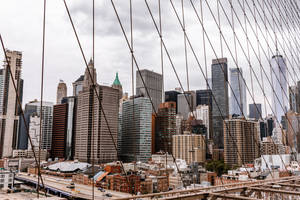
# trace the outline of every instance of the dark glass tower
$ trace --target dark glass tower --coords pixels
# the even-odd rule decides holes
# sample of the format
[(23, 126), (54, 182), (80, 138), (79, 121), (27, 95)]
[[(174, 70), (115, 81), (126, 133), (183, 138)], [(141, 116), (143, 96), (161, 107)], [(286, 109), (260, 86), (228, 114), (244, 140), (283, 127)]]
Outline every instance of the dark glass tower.
[(228, 118), (229, 114), (229, 110), (228, 87), (228, 77), (227, 58), (219, 58), (221, 59), (216, 59), (212, 60), (212, 94), (215, 98), (216, 101), (213, 100), (212, 105), (212, 109), (213, 131), (213, 141), (217, 148), (223, 149), (224, 147), (224, 139), (223, 120), (224, 118)]

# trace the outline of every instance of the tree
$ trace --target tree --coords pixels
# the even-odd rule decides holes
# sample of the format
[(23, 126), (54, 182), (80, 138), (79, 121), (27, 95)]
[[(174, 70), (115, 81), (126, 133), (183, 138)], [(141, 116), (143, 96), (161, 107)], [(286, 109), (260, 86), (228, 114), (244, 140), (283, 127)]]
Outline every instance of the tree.
[(217, 176), (221, 176), (222, 174), (227, 173), (227, 172), (229, 169), (229, 167), (225, 164), (223, 160), (214, 160), (207, 162), (205, 168), (207, 169), (205, 170), (216, 172), (217, 174)]

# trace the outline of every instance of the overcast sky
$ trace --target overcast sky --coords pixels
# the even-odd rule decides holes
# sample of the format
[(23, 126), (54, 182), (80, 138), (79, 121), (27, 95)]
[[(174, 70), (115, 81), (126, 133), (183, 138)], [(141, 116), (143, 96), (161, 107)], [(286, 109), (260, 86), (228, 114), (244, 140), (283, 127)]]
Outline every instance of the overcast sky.
[[(31, 0), (0, 0), (0, 30), (7, 49), (23, 51), (22, 77), (24, 81), (24, 95), (23, 102), (26, 103), (31, 100), (40, 98), (40, 89), (43, 1)], [(45, 100), (55, 102), (57, 85), (60, 79), (64, 80), (68, 87), (68, 95), (72, 95), (72, 84), (78, 77), (84, 73), (85, 66), (62, 0), (47, 1), (45, 64)], [(119, 72), (120, 80), (123, 86), (123, 91), (131, 93), (131, 63), (130, 52), (123, 36), (111, 3), (107, 1), (96, 1), (96, 22), (95, 65), (98, 75), (98, 83), (108, 85), (112, 84), (116, 72)], [(159, 38), (143, 0), (133, 0), (133, 25), (134, 51), (140, 69), (148, 69), (161, 73), (160, 56), (160, 47)], [(162, 0), (162, 17), (163, 37), (175, 67), (186, 91), (187, 87), (184, 52), (183, 33), (169, 1)], [(92, 56), (92, 1), (82, 0), (71, 1), (67, 0), (87, 61)], [(198, 21), (189, 1), (185, 0), (185, 8), (187, 32), (201, 65), (205, 72), (205, 67), (201, 25)], [(204, 0), (204, 23), (207, 34), (215, 51), (215, 54), (206, 38), (207, 65), (209, 77), (211, 72), (211, 60), (217, 57), (221, 57), (220, 41), (218, 28)], [(228, 57), (228, 67), (236, 67), (233, 57), (235, 54), (233, 32), (220, 6), (222, 30), (232, 54), (228, 51), (227, 45), (223, 43), (224, 57)], [(205, 88), (205, 82), (198, 65), (189, 47), (188, 48), (188, 60), (190, 79), (190, 89), (194, 90)], [(274, 39), (269, 36), (274, 32), (268, 24), (269, 37), (269, 45), (273, 52), (269, 52), (265, 39), (258, 28), (258, 36), (264, 49), (260, 49), (261, 60), (265, 70), (269, 74), (268, 54), (272, 55), (275, 50)], [(238, 17), (234, 16), (235, 30), (246, 54), (247, 50), (246, 36), (239, 23), (241, 22), (245, 31), (244, 16), (238, 1), (233, 1)], [(164, 58), (165, 90), (170, 90), (180, 86), (165, 53)], [(121, 0), (115, 0), (116, 5), (128, 37), (130, 33), (129, 14), (129, 1)], [(247, 84), (251, 90), (249, 64), (237, 41), (237, 63), (243, 70)], [(258, 49), (255, 36), (247, 22), (248, 35), (256, 52), (250, 51), (250, 61), (260, 79), (260, 73), (259, 63), (256, 56)], [(288, 34), (287, 30), (281, 31), (276, 30), (278, 38), (282, 45), (279, 49), (281, 54), (285, 55), (282, 49), (285, 49), (288, 58), (287, 65), (293, 75), (291, 66), (294, 66), (297, 73), (299, 72), (287, 46), (281, 37)], [(255, 103), (263, 103), (263, 95), (254, 76)], [(157, 1), (150, 0), (150, 5), (156, 20), (158, 20), (158, 6)], [(231, 18), (230, 7), (227, 0), (221, 0), (222, 4), (230, 20)], [(217, 7), (215, 1), (208, 1), (212, 10), (217, 18)], [(271, 97), (271, 89), (268, 81), (264, 80), (265, 87), (269, 98)], [(245, 4), (251, 23), (254, 28), (253, 17), (249, 8)], [(175, 6), (181, 17), (180, 0), (175, 0)], [(200, 4), (198, 0), (194, 3), (200, 15)], [(261, 30), (265, 33), (263, 24), (257, 15)], [(248, 93), (248, 104), (253, 102)], [(289, 76), (290, 86), (295, 84)], [(3, 61), (4, 56), (1, 49), (0, 57)], [(271, 20), (270, 14), (266, 9), (270, 22)], [(253, 10), (253, 5), (248, 4)], [(259, 6), (259, 13), (262, 13)]]

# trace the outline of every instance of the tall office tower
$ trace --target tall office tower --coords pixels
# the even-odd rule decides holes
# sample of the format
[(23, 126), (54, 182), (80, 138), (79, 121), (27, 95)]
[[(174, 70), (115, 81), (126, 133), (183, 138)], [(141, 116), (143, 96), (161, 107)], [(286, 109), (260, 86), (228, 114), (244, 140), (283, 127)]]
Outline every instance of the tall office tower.
[(120, 100), (123, 96), (123, 92), (122, 85), (119, 79), (118, 73), (116, 73), (116, 76), (114, 81), (112, 85), (112, 88), (120, 90), (119, 91), (119, 98)]
[[(8, 157), (12, 156), (12, 152), (17, 146), (17, 135), (19, 123), (19, 113), (20, 107), (18, 106), (17, 95), (13, 86), (13, 80), (16, 85), (18, 94), (22, 101), (22, 93), (23, 81), (21, 78), (22, 54), (21, 52), (15, 51), (6, 50), (6, 54), (8, 59), (9, 66), (5, 59), (4, 63), (4, 67), (1, 74), (2, 80), (0, 84), (2, 85), (2, 89), (0, 89), (2, 98), (1, 99), (2, 104), (1, 108), (2, 112), (0, 114), (0, 157)], [(11, 76), (14, 76), (12, 81)]]
[(290, 110), (294, 111), (295, 112), (300, 113), (300, 81), (298, 81), (296, 86), (293, 86), (289, 87), (289, 98)]
[(35, 150), (39, 149), (40, 142), (39, 144), (40, 138), (40, 117), (36, 114), (38, 113), (32, 113), (29, 117), (29, 133), (32, 143), (32, 147), (30, 144), (29, 137), (28, 140), (28, 150)]
[(178, 97), (178, 101), (177, 99), (178, 104), (177, 105), (178, 109), (178, 113), (183, 115), (183, 118), (186, 120), (191, 112), (195, 111), (196, 105), (196, 95), (194, 91), (187, 91), (189, 92), (185, 92), (185, 94), (179, 94)]
[[(42, 128), (42, 139), (41, 144), (43, 149), (51, 150), (52, 132), (52, 127), (53, 107), (53, 103), (49, 102), (43, 102), (43, 107)], [(40, 101), (35, 100), (26, 104), (24, 114), (26, 123), (29, 128), (30, 116), (35, 113), (35, 115), (39, 117), (40, 115), (40, 108), (41, 104)], [(18, 149), (28, 149), (30, 144), (28, 142), (28, 136), (26, 128), (26, 124), (25, 126), (23, 118), (20, 122), (18, 138)]]
[(3, 101), (4, 99), (3, 100), (4, 92), (4, 77), (5, 79), (4, 73), (4, 69), (0, 69), (0, 115), (2, 115), (3, 109)]
[(79, 93), (80, 92), (83, 90), (83, 85), (84, 75), (81, 75), (76, 81), (72, 83), (73, 87), (73, 96), (77, 96)]
[[(122, 125), (121, 148), (121, 159), (125, 162), (140, 161), (144, 162), (148, 161), (151, 156), (151, 134), (152, 125), (151, 127), (152, 117), (152, 106), (149, 98), (145, 97), (140, 97), (133, 100), (124, 101), (123, 105), (122, 118)], [(134, 120), (132, 119), (134, 114)]]
[(178, 95), (181, 94), (179, 91), (173, 90), (171, 91), (166, 91), (165, 94), (165, 102), (175, 102), (176, 104), (176, 115), (178, 112), (178, 105), (177, 107), (178, 103)]
[(156, 122), (155, 147), (155, 152), (163, 151), (164, 152), (168, 152), (170, 155), (172, 152), (172, 136), (176, 134), (176, 103), (174, 102), (166, 102), (161, 104), (160, 104), (157, 115)]
[(203, 163), (205, 162), (206, 150), (205, 136), (204, 135), (196, 134), (191, 134), (190, 132), (186, 131), (185, 131), (183, 135), (173, 135), (172, 139), (173, 147), (173, 154), (176, 159), (182, 159), (184, 160), (189, 164), (193, 163), (191, 162)]
[(64, 103), (66, 104), (60, 104), (54, 105), (53, 110), (53, 125), (52, 136), (52, 140), (51, 157), (54, 158), (65, 158), (65, 146), (67, 133), (67, 129), (68, 109), (68, 104)]
[(67, 96), (67, 87), (65, 83), (64, 84), (63, 80), (60, 80), (60, 81), (57, 88), (57, 99), (56, 104), (61, 104), (62, 97), (63, 98)]
[(62, 104), (67, 104), (67, 119), (66, 128), (65, 145), (64, 147), (65, 151), (65, 159), (68, 160), (73, 160), (75, 151), (75, 138), (76, 118), (76, 106), (77, 100), (75, 96), (71, 96), (69, 97), (64, 97), (62, 100)]
[(276, 55), (272, 57), (271, 61), (272, 71), (271, 69), (272, 81), (272, 85), (274, 86), (274, 90), (272, 96), (272, 100), (273, 108), (275, 112), (275, 117), (279, 120), (277, 121), (281, 121), (281, 117), (284, 116), (287, 111), (287, 107), (288, 101), (286, 98), (287, 90), (287, 81), (286, 66), (286, 62), (282, 55)]
[(212, 115), (213, 137), (213, 141), (217, 148), (223, 149), (224, 147), (223, 119), (228, 118), (229, 114), (229, 110), (228, 89), (228, 83), (227, 85), (228, 79), (227, 58), (222, 58), (220, 59), (216, 59), (212, 60), (212, 95), (214, 96), (215, 100), (213, 100), (212, 105)]
[(255, 159), (259, 157), (259, 148), (258, 144), (259, 124), (257, 121), (252, 121), (246, 120), (244, 117), (226, 119), (224, 122), (224, 159), (225, 163), (231, 167), (236, 165), (241, 166), (248, 163), (253, 163)]
[(249, 104), (249, 118), (252, 118), (257, 120), (261, 118), (262, 112), (262, 105), (260, 104)]
[(238, 70), (237, 68), (230, 68), (230, 82), (232, 89), (233, 90), (230, 90), (231, 95), (230, 96), (230, 114), (236, 114), (241, 116), (244, 114), (246, 117), (247, 115), (247, 111), (246, 92), (246, 88), (245, 84), (243, 80), (243, 74), (242, 69)]
[(292, 150), (292, 152), (297, 153), (299, 153), (300, 151), (300, 114), (292, 111), (288, 111), (287, 116), (288, 119), (290, 123), (287, 124), (287, 130), (286, 134), (287, 138), (287, 146), (289, 146)]
[[(155, 110), (157, 111), (160, 104), (161, 102), (162, 104), (162, 79), (163, 79), (162, 75), (146, 69), (142, 70), (140, 70), (140, 74), (137, 70), (136, 75), (136, 94), (137, 96), (141, 95), (145, 97), (147, 97), (151, 98), (152, 101), (154, 105)], [(144, 87), (144, 85), (142, 81), (142, 77), (143, 78), (145, 85)], [(148, 95), (146, 89), (148, 90), (150, 97)], [(141, 72), (141, 77), (140, 75)]]
[(210, 125), (210, 116), (211, 118), (210, 110), (208, 105), (198, 105), (196, 108), (196, 119), (198, 120), (202, 120), (203, 123), (207, 129), (207, 139), (210, 139), (211, 138), (210, 127), (211, 123)]
[[(89, 162), (102, 163), (114, 161), (117, 159), (117, 153), (113, 143), (117, 143), (118, 119), (118, 110), (119, 98), (118, 100), (119, 91), (111, 87), (101, 86), (95, 82), (95, 87), (102, 103), (100, 103), (93, 88), (93, 82), (86, 68), (83, 84), (83, 89), (77, 96), (76, 120), (75, 147), (75, 156), (74, 158), (84, 162)], [(91, 60), (89, 65), (89, 69), (96, 82), (96, 71)], [(104, 111), (108, 124), (108, 126), (103, 114)], [(111, 139), (111, 134), (114, 140)], [(102, 104), (103, 111), (101, 108)]]

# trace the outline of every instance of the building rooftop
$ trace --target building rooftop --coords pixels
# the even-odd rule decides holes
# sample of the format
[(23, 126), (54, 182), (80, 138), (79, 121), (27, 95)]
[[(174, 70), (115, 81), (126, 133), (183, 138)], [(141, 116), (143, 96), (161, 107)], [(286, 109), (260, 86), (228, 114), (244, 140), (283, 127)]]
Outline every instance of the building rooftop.
[(91, 166), (90, 164), (81, 162), (71, 161), (73, 162), (62, 162), (56, 163), (47, 167), (48, 170), (55, 171), (68, 172), (72, 172), (80, 170), (84, 170)]
[(113, 83), (113, 85), (118, 85), (122, 86), (119, 80), (118, 73), (117, 71), (115, 79)]

